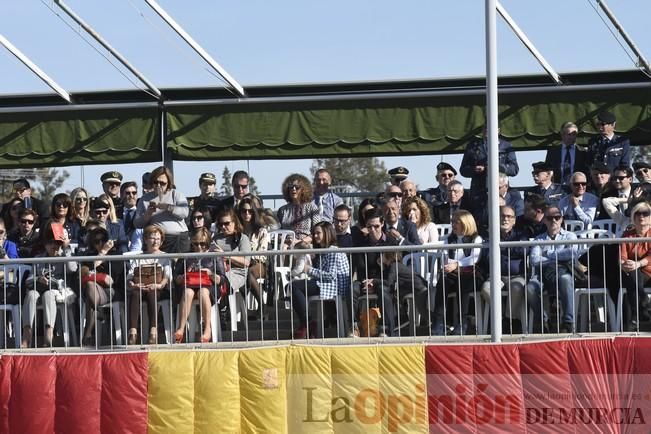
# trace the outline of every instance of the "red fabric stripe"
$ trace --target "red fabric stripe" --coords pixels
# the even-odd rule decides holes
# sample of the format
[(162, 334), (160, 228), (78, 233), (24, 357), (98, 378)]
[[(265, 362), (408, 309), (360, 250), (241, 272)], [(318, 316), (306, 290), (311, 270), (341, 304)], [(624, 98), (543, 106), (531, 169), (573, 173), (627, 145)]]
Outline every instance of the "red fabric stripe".
[(101, 423), (102, 433), (146, 433), (148, 428), (148, 362), (147, 353), (127, 353), (129, 354), (104, 355), (103, 379)]
[(55, 428), (56, 380), (56, 357), (52, 355), (44, 355), (42, 356), (13, 356), (13, 363), (11, 377), (11, 395), (9, 405), (9, 419), (10, 433), (53, 433)]
[(148, 373), (147, 353), (131, 353), (127, 354), (51, 355), (25, 355), (0, 357), (0, 433), (88, 433), (92, 432), (111, 433), (147, 433), (148, 401), (147, 391)]
[(101, 362), (102, 356), (93, 355), (83, 356), (63, 356), (56, 359), (57, 376), (56, 391), (56, 426), (57, 432), (65, 433), (100, 432), (100, 393), (103, 383)]
[(0, 433), (9, 433), (9, 404), (11, 396), (11, 373), (13, 362), (13, 357), (0, 357)]

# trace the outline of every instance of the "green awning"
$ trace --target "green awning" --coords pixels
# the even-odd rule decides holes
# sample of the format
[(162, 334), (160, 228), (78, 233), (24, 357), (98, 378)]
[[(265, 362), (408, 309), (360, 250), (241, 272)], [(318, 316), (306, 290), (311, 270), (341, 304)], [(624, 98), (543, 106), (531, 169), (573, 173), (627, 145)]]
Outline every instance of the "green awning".
[[(485, 96), (481, 94), (462, 96), (420, 97), (415, 92), (413, 98), (359, 99), (345, 101), (287, 102), (258, 104), (196, 105), (168, 107), (168, 145), (175, 160), (211, 160), (297, 158), (349, 156), (452, 153), (461, 151), (473, 136), (480, 135), (484, 121)], [(571, 120), (577, 123), (581, 131), (579, 142), (585, 142), (598, 132), (593, 122), (600, 110), (611, 110), (617, 115), (617, 131), (629, 136), (634, 144), (651, 144), (651, 86), (632, 89), (565, 91), (561, 88), (522, 92), (512, 89), (500, 95), (500, 110), (501, 134), (518, 148), (536, 149), (559, 143), (558, 129), (563, 122)]]
[(0, 168), (31, 167), (84, 164), (103, 164), (117, 162), (145, 162), (161, 160), (159, 110), (154, 106), (149, 108), (102, 110), (38, 111), (11, 113), (0, 113)]

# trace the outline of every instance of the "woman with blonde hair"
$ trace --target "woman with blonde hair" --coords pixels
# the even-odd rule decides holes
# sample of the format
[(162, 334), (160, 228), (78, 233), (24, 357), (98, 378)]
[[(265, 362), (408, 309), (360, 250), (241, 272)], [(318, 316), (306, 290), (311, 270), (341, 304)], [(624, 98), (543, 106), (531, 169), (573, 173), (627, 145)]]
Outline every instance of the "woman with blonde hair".
[(78, 222), (81, 228), (83, 228), (90, 217), (89, 197), (88, 193), (83, 187), (78, 187), (73, 189), (70, 195), (72, 205), (71, 214), (71, 219)]
[(411, 221), (416, 225), (419, 238), (423, 244), (435, 243), (438, 239), (438, 233), (436, 225), (431, 220), (429, 209), (429, 207), (425, 201), (418, 197), (415, 196), (404, 199), (402, 205), (402, 215), (403, 219)]
[(647, 297), (644, 288), (648, 286), (651, 279), (651, 242), (634, 242), (634, 238), (644, 238), (651, 237), (651, 206), (647, 201), (642, 201), (633, 206), (630, 214), (632, 226), (622, 234), (622, 238), (631, 239), (631, 242), (627, 242), (620, 245), (621, 286), (625, 288), (631, 309), (632, 319), (627, 326), (629, 331), (639, 331), (639, 325), (640, 317), (649, 317), (649, 309), (646, 301)]
[[(129, 322), (128, 345), (136, 344), (138, 331), (138, 321), (141, 310), (141, 305), (144, 301), (147, 306), (150, 330), (147, 344), (156, 344), (158, 331), (157, 322), (158, 314), (158, 300), (169, 298), (168, 283), (172, 280), (171, 262), (169, 258), (153, 258), (149, 259), (135, 259), (131, 261), (128, 274), (126, 279), (128, 288), (130, 291), (128, 324)], [(150, 225), (143, 230), (143, 242), (146, 254), (155, 254), (166, 253), (161, 250), (165, 237), (161, 227)], [(169, 315), (169, 312), (163, 312), (163, 315)]]
[(452, 231), (445, 242), (450, 247), (443, 252), (443, 275), (437, 283), (434, 319), (432, 330), (432, 335), (443, 335), (445, 331), (444, 314), (444, 304), (447, 300), (447, 295), (455, 290), (459, 301), (460, 307), (459, 317), (453, 319), (453, 335), (466, 335), (468, 324), (468, 315), (470, 294), (474, 292), (478, 301), (480, 289), (484, 279), (478, 265), (482, 250), (479, 246), (468, 248), (455, 248), (454, 244), (480, 244), (484, 241), (478, 232), (476, 223), (471, 213), (465, 210), (459, 210), (452, 215), (451, 220)]

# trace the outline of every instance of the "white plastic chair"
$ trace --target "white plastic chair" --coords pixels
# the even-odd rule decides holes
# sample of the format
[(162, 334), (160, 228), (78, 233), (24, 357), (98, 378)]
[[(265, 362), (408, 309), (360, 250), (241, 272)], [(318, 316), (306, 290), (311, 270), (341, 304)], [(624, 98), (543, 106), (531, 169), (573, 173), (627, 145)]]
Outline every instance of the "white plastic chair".
[(573, 220), (567, 219), (565, 220), (564, 221), (564, 229), (571, 232), (583, 231), (585, 226), (583, 222), (579, 220)]
[[(423, 277), (430, 286), (430, 291), (435, 290), (438, 275), (437, 264), (440, 257), (440, 249), (439, 251), (423, 252), (414, 252), (403, 257), (403, 264), (409, 266), (413, 266), (413, 272)], [(415, 308), (414, 295), (408, 287), (407, 292), (402, 298), (406, 301), (410, 324), (410, 329), (414, 330), (416, 325), (420, 323), (420, 316), (417, 309)], [(443, 241), (437, 244), (443, 244)], [(403, 293), (406, 290), (402, 289)]]
[(619, 235), (619, 226), (614, 220), (610, 219), (600, 219), (598, 220), (594, 220), (591, 225), (591, 229), (603, 229), (607, 230), (616, 235)]
[[(21, 299), (24, 296), (23, 279), (25, 273), (29, 273), (31, 269), (30, 265), (18, 264), (8, 264), (3, 266), (5, 283), (17, 285)], [(11, 312), (12, 318), (12, 326), (15, 344), (15, 348), (19, 348), (22, 340), (22, 316), (21, 307), (22, 299), (18, 304), (4, 304), (0, 305), (0, 310), (7, 312)], [(5, 347), (6, 329), (6, 322), (4, 318), (0, 322), (0, 338), (2, 341), (2, 347)], [(0, 290), (4, 291), (4, 285), (0, 285)]]
[[(272, 262), (273, 270), (277, 287), (275, 293), (275, 300), (281, 299), (285, 297), (284, 290), (291, 278), (291, 254), (290, 257), (290, 265), (286, 267), (285, 262), (286, 255), (276, 255), (270, 258)], [(295, 243), (296, 237), (295, 232), (288, 230), (276, 230), (270, 232), (270, 243), (269, 250), (278, 251), (283, 251), (287, 243), (291, 245)], [(282, 290), (282, 298), (280, 295)]]
[(451, 224), (436, 224), (439, 237), (439, 241), (441, 240), (452, 232), (452, 229)]
[[(188, 318), (188, 323), (186, 326), (186, 338), (196, 332), (201, 333), (201, 325), (199, 320), (200, 316), (200, 307), (199, 300), (194, 299), (190, 309), (190, 314)], [(222, 340), (221, 331), (221, 326), (218, 307), (217, 303), (211, 306), (211, 319), (210, 317), (212, 333), (211, 339), (214, 344)], [(180, 309), (177, 309), (176, 322), (178, 328), (180, 321), (179, 317)], [(186, 342), (190, 342), (190, 339), (186, 339)]]

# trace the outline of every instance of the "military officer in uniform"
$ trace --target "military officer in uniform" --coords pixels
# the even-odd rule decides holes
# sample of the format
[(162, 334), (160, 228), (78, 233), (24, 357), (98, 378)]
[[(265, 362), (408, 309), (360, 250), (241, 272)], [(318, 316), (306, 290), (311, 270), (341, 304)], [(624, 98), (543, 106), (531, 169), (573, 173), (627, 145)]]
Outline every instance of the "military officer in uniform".
[(427, 189), (418, 193), (419, 196), (433, 207), (436, 207), (447, 202), (448, 202), (447, 187), (455, 179), (457, 172), (453, 166), (446, 162), (440, 162), (436, 167), (437, 170), (436, 179), (439, 184), (437, 187)]
[(200, 195), (195, 197), (188, 197), (188, 203), (191, 217), (194, 210), (202, 208), (209, 209), (213, 222), (217, 216), (217, 210), (220, 208), (221, 202), (217, 197), (216, 188), (216, 176), (212, 173), (202, 173), (199, 179)]
[(592, 164), (599, 162), (606, 164), (612, 174), (616, 167), (623, 166), (630, 166), (630, 143), (628, 139), (619, 135), (615, 134), (616, 118), (614, 114), (609, 112), (602, 112), (598, 114), (597, 125), (601, 136), (592, 140), (588, 143), (589, 157), (588, 161)]
[(117, 218), (122, 220), (124, 206), (121, 199), (120, 193), (120, 189), (123, 178), (122, 173), (115, 171), (109, 171), (101, 175), (100, 179), (102, 183), (102, 188), (105, 194), (110, 197), (115, 208)]
[(525, 190), (525, 202), (527, 196), (533, 194), (538, 194), (544, 198), (548, 206), (552, 205), (557, 206), (560, 199), (570, 191), (563, 186), (552, 182), (553, 176), (553, 170), (552, 166), (545, 162), (541, 161), (532, 164), (533, 169), (532, 174), (534, 182), (536, 185)]
[(389, 170), (388, 173), (390, 177), (390, 182), (392, 185), (399, 186), (402, 181), (408, 178), (409, 170), (404, 167), (400, 166)]

